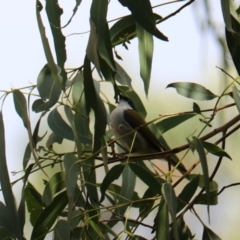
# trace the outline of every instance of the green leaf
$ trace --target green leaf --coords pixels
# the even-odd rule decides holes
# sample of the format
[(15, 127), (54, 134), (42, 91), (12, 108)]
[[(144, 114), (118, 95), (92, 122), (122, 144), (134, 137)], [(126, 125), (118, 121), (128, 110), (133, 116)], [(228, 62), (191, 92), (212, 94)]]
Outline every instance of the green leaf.
[(202, 86), (198, 84), (190, 82), (175, 82), (177, 83), (172, 83), (168, 85), (167, 84), (167, 88), (172, 87), (176, 89), (179, 94), (188, 98), (189, 98), (197, 100), (211, 100), (217, 97), (219, 97), (218, 96), (214, 94), (209, 90)]
[(102, 195), (100, 201), (101, 203), (104, 199), (105, 195), (105, 193), (110, 184), (115, 180), (119, 178), (123, 171), (125, 167), (125, 165), (121, 164), (120, 165), (116, 165), (110, 169), (103, 180), (102, 184), (101, 185), (100, 190)]
[(51, 73), (56, 84), (61, 88), (62, 86), (62, 82), (63, 82), (61, 74), (61, 70), (55, 63), (53, 58), (48, 40), (45, 33), (45, 28), (42, 21), (40, 12), (42, 7), (42, 5), (40, 1), (38, 0), (36, 2), (36, 13), (38, 26), (42, 42), (44, 50), (45, 55), (50, 69), (51, 69)]
[(50, 128), (54, 133), (63, 138), (73, 141), (74, 139), (74, 137), (72, 129), (63, 119), (61, 115), (59, 113), (57, 109), (58, 108), (56, 108), (52, 110), (48, 116), (48, 117), (47, 121)]
[(161, 190), (163, 197), (167, 203), (168, 209), (171, 215), (173, 223), (174, 234), (174, 238), (175, 240), (179, 240), (179, 238), (177, 228), (176, 216), (177, 208), (177, 199), (173, 188), (171, 184), (167, 183), (164, 183)]
[(8, 172), (6, 156), (5, 151), (5, 135), (4, 124), (1, 110), (0, 112), (0, 183), (3, 196), (6, 205), (6, 209), (8, 213), (9, 219), (11, 219), (11, 226), (12, 232), (11, 232), (14, 236), (20, 240), (24, 239), (22, 237), (20, 223), (18, 218), (14, 195), (13, 194), (9, 176)]
[(177, 212), (179, 212), (188, 204), (195, 193), (197, 189), (199, 182), (199, 175), (196, 175), (183, 189), (179, 195), (177, 199)]
[(49, 231), (58, 217), (66, 206), (68, 201), (66, 191), (64, 191), (57, 195), (54, 199), (50, 205), (45, 208), (37, 219), (33, 228), (33, 230), (31, 236), (31, 240), (36, 240), (36, 239), (40, 240), (44, 240), (44, 239), (46, 235)]
[(167, 205), (166, 201), (165, 201), (162, 199), (159, 205), (158, 212), (155, 219), (156, 238), (158, 240), (170, 240), (169, 229), (169, 214)]
[(130, 91), (133, 90), (132, 86), (131, 84), (132, 80), (125, 70), (116, 62), (115, 63), (115, 67), (116, 65), (117, 72), (115, 76), (115, 78), (120, 84), (128, 86)]
[(229, 31), (233, 31), (231, 22), (231, 18), (230, 9), (229, 0), (221, 0), (221, 4), (223, 17), (226, 27), (227, 30)]
[(101, 148), (101, 140), (105, 133), (107, 122), (106, 110), (102, 100), (99, 95), (96, 91), (93, 80), (91, 70), (90, 63), (86, 55), (84, 62), (84, 86), (85, 92), (86, 106), (88, 115), (89, 117), (90, 111), (91, 108), (94, 112), (95, 121), (94, 122), (94, 134), (93, 153), (98, 153), (98, 152)]
[(119, 209), (119, 213), (123, 216), (125, 212), (128, 207), (127, 203), (131, 202), (134, 192), (134, 190), (136, 182), (136, 177), (135, 175), (130, 168), (128, 164), (124, 167), (124, 168), (122, 172), (122, 182), (121, 186), (120, 197), (118, 203), (120, 205), (122, 205), (127, 204)]
[[(0, 228), (1, 233), (0, 233), (1, 235), (0, 236), (7, 236), (12, 233), (12, 237), (14, 237), (12, 226), (11, 224), (12, 220), (10, 218), (9, 213), (6, 206), (0, 201)], [(1, 228), (2, 226), (4, 229), (5, 230), (1, 229)], [(2, 238), (0, 238), (0, 239), (4, 239)]]
[(66, 181), (67, 191), (68, 197), (73, 197), (74, 195), (77, 184), (77, 178), (80, 170), (78, 162), (78, 160), (75, 155), (71, 154), (73, 153), (69, 153), (64, 156), (64, 161), (63, 159), (65, 170), (66, 168)]
[(210, 229), (206, 226), (204, 224), (204, 229), (203, 233), (202, 240), (220, 240), (222, 239), (218, 236)]
[(70, 237), (70, 230), (69, 225), (67, 221), (60, 219), (62, 220), (59, 220), (54, 228), (54, 240), (68, 240)]
[(28, 212), (30, 215), (30, 222), (33, 227), (37, 219), (41, 213), (43, 209), (41, 201), (41, 196), (38, 192), (33, 186), (32, 183), (31, 185), (29, 182), (24, 191), (25, 197), (25, 201), (27, 206)]
[(129, 165), (131, 169), (137, 176), (140, 179), (156, 194), (160, 194), (161, 190), (161, 185), (158, 181), (153, 175), (153, 174), (149, 172), (149, 171), (135, 163), (129, 163)]
[(26, 169), (26, 168), (31, 156), (31, 150), (30, 143), (28, 143), (25, 149), (24, 155), (23, 158), (23, 168)]
[[(209, 188), (210, 198), (209, 205), (217, 205), (218, 203), (218, 186), (217, 182), (213, 181), (212, 180), (209, 184)], [(206, 205), (208, 204), (207, 199), (207, 195), (204, 193), (202, 194), (196, 199), (195, 204), (199, 204)], [(203, 188), (203, 183), (202, 186)], [(201, 177), (203, 177), (202, 175)]]
[(67, 79), (67, 74), (64, 68), (64, 64), (65, 64), (67, 58), (66, 54), (65, 37), (62, 33), (61, 26), (61, 16), (63, 12), (62, 8), (60, 8), (58, 1), (59, 0), (50, 0), (46, 1), (46, 11), (47, 15), (50, 25), (53, 37), (58, 66), (61, 68), (61, 75), (63, 80), (64, 86)]
[(226, 152), (222, 149), (214, 144), (207, 142), (203, 141), (205, 142), (202, 142), (203, 145), (206, 150), (214, 155), (221, 157), (226, 157), (230, 159), (231, 160), (232, 160), (228, 153)]
[(11, 93), (13, 93), (13, 96), (15, 109), (18, 114), (22, 120), (24, 125), (27, 130), (29, 126), (29, 121), (27, 109), (27, 103), (25, 98), (22, 92), (18, 90), (15, 90)]
[(63, 140), (64, 139), (55, 133), (51, 133), (49, 136), (46, 144), (47, 148), (51, 148), (53, 143), (57, 143), (61, 144)]
[(144, 83), (144, 86), (146, 97), (148, 94), (149, 87), (151, 75), (152, 62), (153, 52), (153, 36), (147, 31), (138, 24), (136, 24), (137, 28), (136, 27), (138, 39), (138, 46), (140, 65), (140, 74), (142, 79)]
[(42, 201), (45, 205), (46, 206), (50, 205), (53, 200), (55, 195), (66, 187), (65, 179), (66, 175), (65, 172), (58, 172), (54, 174), (47, 183), (45, 187), (43, 192)]
[(162, 134), (172, 129), (182, 123), (195, 116), (197, 115), (195, 114), (183, 114), (185, 115), (180, 115), (174, 116), (164, 119), (159, 122), (155, 124), (160, 132)]
[(129, 7), (127, 8), (131, 11), (132, 15), (138, 24), (140, 25), (147, 31), (156, 37), (162, 40), (167, 41), (168, 41), (168, 38), (159, 31), (156, 27), (155, 19), (153, 14), (151, 4), (149, 0), (119, 0), (120, 3), (124, 6)]
[(240, 96), (239, 91), (234, 85), (233, 87), (233, 97), (237, 107), (239, 114), (240, 112)]
[(152, 198), (157, 195), (153, 191), (149, 188), (148, 188), (143, 195), (142, 199), (145, 201), (141, 202), (139, 207), (140, 217), (144, 218), (149, 214), (152, 209), (153, 206), (155, 202), (156, 201), (152, 200), (147, 201), (143, 199)]
[(92, 3), (90, 11), (90, 18), (91, 20), (94, 24), (96, 28), (97, 42), (97, 49), (98, 53), (102, 59), (106, 62), (109, 67), (114, 71), (116, 70), (115, 67), (112, 51), (112, 49), (109, 31), (108, 26), (106, 19), (108, 6), (108, 0), (93, 0)]
[(57, 103), (61, 93), (61, 89), (57, 83), (55, 82), (50, 68), (48, 64), (46, 64), (41, 70), (38, 76), (37, 81), (37, 88), (41, 99), (39, 99), (35, 100), (32, 106), (32, 110), (36, 112), (40, 112), (43, 111), (48, 110)]
[(207, 161), (205, 153), (203, 144), (202, 143), (198, 138), (194, 137), (193, 136), (193, 140), (200, 159), (203, 173), (204, 181), (204, 185), (206, 193), (207, 198), (207, 202), (208, 208), (207, 206), (208, 212), (208, 214), (210, 220), (209, 212), (210, 196), (209, 179), (209, 175)]
[(201, 114), (201, 110), (198, 104), (194, 102), (193, 105), (193, 111), (198, 114)]

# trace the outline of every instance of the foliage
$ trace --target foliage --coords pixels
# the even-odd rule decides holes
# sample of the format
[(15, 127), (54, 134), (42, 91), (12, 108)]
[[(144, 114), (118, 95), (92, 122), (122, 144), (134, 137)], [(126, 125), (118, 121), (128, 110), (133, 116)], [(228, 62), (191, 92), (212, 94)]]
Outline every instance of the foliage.
[[(73, 70), (63, 69), (67, 58), (65, 43), (65, 37), (62, 32), (60, 19), (63, 11), (56, 0), (47, 0), (45, 8), (40, 1), (36, 1), (36, 17), (47, 63), (39, 73), (36, 85), (31, 86), (27, 100), (21, 88), (6, 92), (2, 97), (3, 101), (7, 96), (12, 95), (16, 112), (22, 120), (28, 134), (29, 140), (23, 159), (23, 184), (20, 205), (16, 206), (7, 169), (5, 151), (5, 136), (2, 110), (0, 116), (0, 181), (5, 203), (0, 202), (0, 239), (24, 239), (25, 209), (26, 204), (32, 226), (31, 240), (42, 240), (53, 230), (53, 239), (148, 239), (135, 233), (140, 228), (151, 228), (153, 239), (180, 240), (194, 239), (194, 235), (184, 221), (185, 212), (191, 211), (196, 215), (203, 227), (203, 240), (220, 239), (201, 219), (194, 208), (196, 204), (206, 205), (210, 221), (209, 206), (218, 204), (218, 196), (221, 192), (214, 178), (221, 164), (223, 158), (232, 159), (224, 149), (228, 137), (239, 129), (240, 115), (235, 116), (229, 121), (211, 131), (209, 130), (218, 113), (234, 106), (240, 111), (239, 81), (230, 76), (232, 81), (220, 95), (198, 84), (190, 82), (171, 83), (167, 87), (172, 87), (181, 95), (190, 99), (201, 101), (216, 101), (210, 109), (203, 109), (193, 101), (193, 110), (169, 115), (162, 115), (151, 121), (151, 127), (167, 150), (159, 153), (139, 155), (117, 154), (114, 148), (116, 141), (111, 139), (112, 135), (108, 128), (108, 113), (113, 109), (113, 105), (100, 90), (101, 81), (96, 81), (93, 76), (96, 72), (103, 80), (111, 83), (116, 102), (120, 93), (131, 98), (141, 115), (145, 116), (146, 112), (139, 97), (132, 87), (130, 77), (116, 60), (122, 58), (112, 49), (121, 44), (127, 49), (130, 41), (134, 38), (138, 38), (139, 48), (140, 74), (143, 81), (146, 97), (149, 89), (153, 54), (153, 36), (159, 41), (168, 41), (167, 37), (158, 29), (163, 21), (167, 20), (195, 1), (190, 0), (168, 16), (162, 17), (154, 12), (150, 0), (119, 0), (121, 6), (129, 8), (130, 14), (117, 19), (111, 27), (107, 21), (108, 0), (92, 0), (90, 12), (90, 34), (83, 65)], [(240, 22), (230, 14), (229, 1), (221, 0), (222, 12), (226, 27), (226, 41), (235, 66), (239, 74), (239, 62)], [(161, 135), (168, 131), (197, 116), (202, 124), (199, 132), (193, 130), (185, 145), (171, 149)], [(33, 181), (28, 180), (30, 175), (34, 175), (38, 171), (42, 171), (47, 179), (43, 193), (38, 192)], [(55, 62), (46, 34), (41, 14), (46, 11), (54, 40)], [(173, 159), (178, 164), (163, 171), (153, 160), (158, 158)], [(184, 167), (184, 160), (191, 151), (196, 152), (198, 156), (193, 165), (187, 168)], [(208, 152), (218, 158), (213, 173), (209, 172)], [(31, 111), (41, 114), (33, 131), (29, 115)], [(41, 137), (38, 130), (43, 126), (42, 122), (47, 122), (51, 132)], [(219, 105), (220, 100), (230, 96), (233, 102), (223, 107)], [(61, 153), (56, 150), (57, 144), (64, 146), (67, 140), (72, 144), (66, 151), (63, 146)], [(136, 190), (137, 179), (145, 185), (145, 190), (141, 193)], [(77, 0), (69, 24), (80, 6), (82, 0)], [(200, 164), (202, 169), (202, 174), (196, 175), (191, 172)], [(38, 94), (30, 109), (32, 92), (37, 90)], [(183, 187), (178, 195), (175, 190), (181, 182)], [(150, 216), (152, 220), (152, 224), (146, 224), (145, 219)], [(183, 152), (184, 156), (180, 160), (178, 154)], [(132, 208), (138, 214), (132, 217)], [(103, 175), (103, 171), (106, 175), (99, 179), (99, 173)], [(54, 173), (48, 169), (57, 169)], [(117, 230), (116, 224), (122, 226)], [(210, 139), (216, 135), (215, 141)]]

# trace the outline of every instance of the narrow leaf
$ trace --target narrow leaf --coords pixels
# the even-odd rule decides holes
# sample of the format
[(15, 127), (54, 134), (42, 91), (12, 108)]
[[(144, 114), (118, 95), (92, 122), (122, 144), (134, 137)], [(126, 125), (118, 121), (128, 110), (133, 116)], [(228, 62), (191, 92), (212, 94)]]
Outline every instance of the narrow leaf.
[(195, 114), (186, 114), (182, 115), (179, 115), (167, 118), (160, 121), (161, 122), (156, 123), (156, 125), (160, 132), (162, 134), (172, 129), (182, 123), (195, 116), (197, 115)]
[(233, 87), (233, 97), (237, 107), (239, 114), (240, 112), (240, 96), (239, 91), (234, 85)]
[(132, 80), (125, 70), (121, 67), (121, 65), (116, 62), (115, 63), (117, 71), (116, 76), (115, 74), (115, 78), (120, 84), (125, 85), (129, 87), (129, 90), (133, 90), (132, 87), (131, 83), (132, 81)]
[(48, 232), (65, 207), (66, 207), (68, 200), (67, 196), (66, 191), (64, 191), (56, 196), (51, 204), (44, 209), (36, 221), (32, 232), (31, 239), (32, 240), (38, 239), (39, 240), (44, 240), (45, 237)]
[(231, 16), (230, 11), (229, 0), (221, 0), (221, 4), (223, 17), (226, 27), (228, 31), (233, 31), (231, 21)]
[(206, 226), (204, 224), (204, 229), (203, 233), (202, 240), (220, 240), (222, 239), (218, 236), (210, 229)]
[(198, 84), (190, 82), (175, 82), (177, 83), (172, 83), (168, 85), (167, 84), (167, 88), (172, 87), (176, 89), (179, 94), (188, 98), (194, 99), (197, 100), (211, 100), (217, 97), (219, 97), (218, 96), (214, 94), (209, 90), (202, 86)]
[(101, 203), (104, 199), (105, 195), (105, 193), (110, 184), (115, 180), (119, 178), (123, 171), (125, 167), (125, 165), (121, 164), (120, 165), (116, 165), (110, 169), (103, 180), (102, 184), (101, 185), (100, 190), (102, 195), (100, 201)]
[(140, 25), (147, 31), (156, 37), (164, 41), (168, 41), (168, 38), (159, 31), (156, 27), (155, 19), (153, 14), (151, 4), (149, 0), (119, 0), (120, 3), (124, 6), (128, 7), (128, 8), (131, 12), (133, 17), (135, 18), (136, 22)]
[(42, 5), (40, 1), (38, 0), (36, 2), (36, 13), (38, 26), (42, 42), (46, 58), (50, 69), (51, 69), (51, 73), (53, 77), (55, 82), (57, 83), (59, 87), (62, 87), (62, 82), (63, 82), (62, 78), (60, 74), (61, 73), (61, 69), (57, 67), (57, 66), (54, 61), (51, 51), (49, 43), (45, 33), (45, 28), (42, 21), (40, 12), (42, 9)]
[(171, 215), (173, 223), (174, 234), (174, 238), (175, 240), (179, 240), (179, 238), (177, 228), (176, 216), (177, 206), (177, 199), (173, 188), (171, 184), (168, 183), (164, 183), (162, 186), (162, 187), (161, 191), (164, 198), (168, 207), (168, 209)]
[(9, 176), (8, 171), (6, 156), (5, 151), (5, 135), (4, 124), (1, 110), (0, 112), (0, 182), (1, 188), (8, 213), (9, 217), (11, 220), (11, 227), (13, 231), (12, 234), (17, 238), (20, 240), (23, 239), (21, 233), (21, 229), (19, 221), (17, 214), (17, 210), (15, 202), (15, 199), (13, 194)]
[(197, 189), (199, 182), (199, 175), (196, 175), (183, 189), (179, 195), (177, 199), (177, 212), (181, 211), (184, 207), (188, 204), (195, 193)]
[(63, 80), (64, 86), (67, 79), (67, 74), (64, 68), (64, 64), (65, 64), (67, 58), (66, 54), (65, 37), (62, 33), (61, 26), (61, 15), (63, 14), (63, 10), (62, 9), (59, 5), (58, 0), (49, 0), (47, 1), (46, 2), (46, 11), (47, 15), (50, 25), (53, 37), (55, 50), (56, 55), (58, 64), (61, 69), (61, 75)]
[(226, 157), (230, 159), (231, 160), (232, 160), (228, 153), (226, 152), (222, 149), (214, 144), (207, 142), (202, 142), (203, 145), (206, 150), (214, 155), (221, 157)]
[(209, 220), (210, 222), (209, 208), (210, 200), (210, 196), (209, 179), (209, 175), (207, 161), (202, 142), (198, 139), (199, 138), (194, 137), (193, 138), (195, 144), (196, 150), (198, 153), (200, 159), (203, 172), (204, 180), (205, 189), (207, 197), (208, 211)]
[(70, 236), (70, 230), (69, 225), (67, 221), (60, 219), (62, 220), (59, 220), (54, 228), (54, 240), (68, 240)]
[(141, 166), (140, 166), (137, 164), (133, 163), (129, 163), (129, 165), (131, 169), (137, 176), (140, 179), (156, 194), (160, 194), (161, 189), (161, 185), (153, 175), (147, 170)]
[(169, 229), (169, 214), (167, 205), (166, 201), (162, 200), (160, 202), (157, 215), (155, 219), (156, 238), (158, 240), (170, 240)]
[(42, 195), (42, 200), (45, 205), (46, 206), (50, 205), (53, 200), (55, 195), (66, 187), (65, 179), (66, 175), (65, 172), (58, 172), (54, 174), (47, 183), (44, 189), (43, 196)]
[(138, 44), (139, 57), (140, 63), (140, 74), (142, 79), (144, 83), (144, 86), (146, 97), (148, 94), (149, 87), (151, 75), (152, 62), (153, 52), (153, 38), (152, 34), (151, 34), (140, 26), (139, 24), (136, 24), (137, 28)]
[(50, 128), (54, 133), (63, 138), (73, 141), (74, 139), (73, 131), (72, 130), (70, 126), (65, 122), (60, 114), (57, 109), (58, 108), (54, 108), (50, 113), (47, 120), (48, 120), (48, 124)]
[(64, 166), (66, 170), (66, 181), (67, 191), (68, 197), (73, 197), (74, 195), (77, 184), (77, 179), (79, 172), (79, 165), (77, 162), (78, 158), (77, 160), (76, 156), (70, 153), (69, 153), (64, 156)]

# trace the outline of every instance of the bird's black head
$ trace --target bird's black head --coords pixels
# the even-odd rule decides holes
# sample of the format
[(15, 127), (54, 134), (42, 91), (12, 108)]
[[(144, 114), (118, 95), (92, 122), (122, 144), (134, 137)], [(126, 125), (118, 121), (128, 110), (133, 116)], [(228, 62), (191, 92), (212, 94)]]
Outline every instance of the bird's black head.
[(119, 100), (124, 100), (125, 101), (130, 105), (132, 109), (136, 110), (135, 106), (134, 105), (134, 104), (131, 99), (127, 97), (120, 94), (119, 96)]

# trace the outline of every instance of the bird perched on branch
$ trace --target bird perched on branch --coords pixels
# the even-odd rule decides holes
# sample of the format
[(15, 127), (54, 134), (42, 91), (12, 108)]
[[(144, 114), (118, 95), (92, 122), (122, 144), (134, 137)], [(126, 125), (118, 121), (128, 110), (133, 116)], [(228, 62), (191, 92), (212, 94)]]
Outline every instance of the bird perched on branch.
[[(165, 151), (162, 145), (161, 145), (156, 137), (149, 128), (143, 117), (136, 111), (133, 103), (130, 98), (119, 94), (119, 102), (117, 106), (110, 115), (110, 120), (111, 128), (117, 140), (125, 149), (131, 153), (147, 154)], [(168, 160), (170, 159), (170, 163), (175, 166), (178, 163), (171, 158), (166, 159)], [(185, 172), (186, 170), (184, 166), (180, 164), (181, 165), (180, 169)]]

